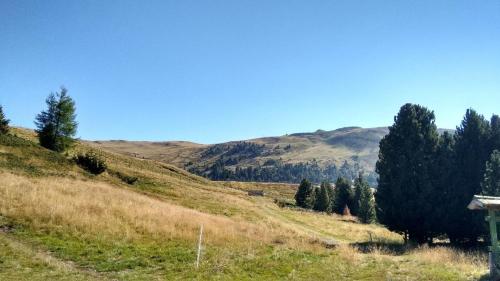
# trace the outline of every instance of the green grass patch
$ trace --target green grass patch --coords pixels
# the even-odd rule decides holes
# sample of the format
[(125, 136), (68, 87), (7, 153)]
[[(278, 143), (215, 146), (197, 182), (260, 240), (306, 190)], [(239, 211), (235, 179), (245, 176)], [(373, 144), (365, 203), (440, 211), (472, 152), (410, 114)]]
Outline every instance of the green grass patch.
[(12, 171), (18, 173), (30, 176), (66, 175), (68, 171), (74, 167), (74, 163), (63, 155), (43, 148), (31, 141), (12, 135), (0, 135), (0, 168)]

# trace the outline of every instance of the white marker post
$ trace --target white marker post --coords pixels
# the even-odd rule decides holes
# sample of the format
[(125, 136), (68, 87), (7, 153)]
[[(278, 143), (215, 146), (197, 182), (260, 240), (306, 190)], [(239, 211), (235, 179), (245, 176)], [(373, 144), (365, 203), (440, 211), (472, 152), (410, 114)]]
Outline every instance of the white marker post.
[(203, 225), (201, 225), (200, 228), (199, 240), (198, 244), (198, 248), (196, 264), (196, 267), (198, 270), (199, 266), (200, 259), (201, 253), (201, 247), (203, 231)]

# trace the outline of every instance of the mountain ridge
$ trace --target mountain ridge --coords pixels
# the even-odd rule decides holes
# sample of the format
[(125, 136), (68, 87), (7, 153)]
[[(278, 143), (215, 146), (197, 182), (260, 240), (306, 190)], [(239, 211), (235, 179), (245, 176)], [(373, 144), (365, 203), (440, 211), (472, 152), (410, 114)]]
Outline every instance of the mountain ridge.
[[(319, 129), (313, 132), (296, 133), (279, 136), (271, 136), (213, 144), (203, 144), (187, 141), (127, 141), (123, 140), (93, 141), (86, 142), (94, 147), (139, 158), (154, 160), (175, 165), (189, 171), (212, 179), (223, 180), (275, 181), (296, 182), (301, 177), (312, 177), (313, 181), (328, 180), (334, 180), (336, 176), (344, 176), (353, 179), (361, 170), (372, 184), (376, 184), (375, 164), (378, 158), (378, 148), (380, 140), (389, 132), (388, 127), (380, 127), (366, 128), (351, 126), (328, 131)], [(275, 175), (280, 173), (299, 174), (287, 176)], [(440, 133), (453, 130), (445, 129), (439, 129)], [(251, 167), (250, 171), (240, 171)], [(239, 171), (240, 175), (234, 175)]]

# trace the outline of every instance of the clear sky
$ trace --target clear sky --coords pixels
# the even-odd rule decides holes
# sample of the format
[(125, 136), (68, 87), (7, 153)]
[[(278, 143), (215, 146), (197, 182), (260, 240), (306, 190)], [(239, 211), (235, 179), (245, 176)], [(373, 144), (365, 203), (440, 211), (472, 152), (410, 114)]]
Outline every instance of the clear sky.
[(35, 115), (45, 107), (44, 98), (64, 84), (76, 102), (79, 125), (78, 136), (85, 139), (186, 140), (207, 143), (351, 126), (373, 127), (390, 125), (400, 106), (406, 102), (419, 103), (435, 111), (439, 128), (454, 128), (461, 120), (466, 108), (472, 107), (489, 118), (492, 113), (500, 113), (500, 1), (435, 1), (354, 1), (233, 0), (119, 1), (90, 0), (84, 1), (44, 1), (0, 0), (0, 102), (14, 125), (32, 128)]

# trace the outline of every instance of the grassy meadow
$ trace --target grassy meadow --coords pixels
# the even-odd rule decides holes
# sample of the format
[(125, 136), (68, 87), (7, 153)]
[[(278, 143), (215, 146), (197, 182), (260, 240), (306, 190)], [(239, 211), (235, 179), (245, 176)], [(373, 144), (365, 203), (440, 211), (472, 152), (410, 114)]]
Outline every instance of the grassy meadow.
[[(39, 147), (31, 130), (13, 129), (14, 136), (0, 136), (0, 280), (478, 280), (487, 278), (487, 255), (485, 251), (464, 251), (443, 246), (410, 248), (404, 246), (401, 236), (378, 225), (362, 225), (353, 218), (315, 213), (294, 208), (281, 208), (274, 201), (279, 200), (291, 201), (295, 190), (293, 185), (209, 181), (168, 164), (101, 151), (108, 165), (108, 171), (96, 177), (81, 169), (68, 159), (75, 153), (90, 149), (89, 144), (79, 143), (66, 155), (57, 154)], [(200, 268), (195, 268), (196, 252), (200, 225), (204, 226), (203, 247)], [(249, 197), (246, 190), (263, 189), (267, 194), (263, 197)], [(337, 247), (325, 248), (326, 241), (336, 241)], [(133, 184), (127, 183), (127, 178), (137, 178)]]

